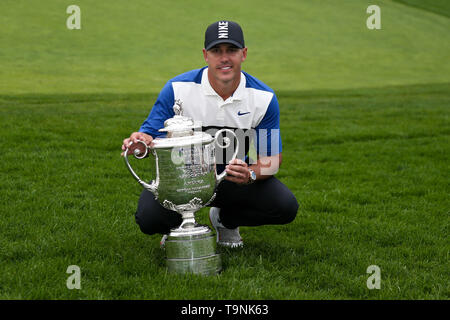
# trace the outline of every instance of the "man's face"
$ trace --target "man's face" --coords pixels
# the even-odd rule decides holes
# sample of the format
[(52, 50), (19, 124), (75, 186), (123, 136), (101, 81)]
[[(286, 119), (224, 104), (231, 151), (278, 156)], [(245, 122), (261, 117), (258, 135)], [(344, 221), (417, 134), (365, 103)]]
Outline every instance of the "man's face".
[(223, 43), (215, 46), (208, 50), (203, 49), (204, 58), (208, 65), (210, 74), (214, 80), (222, 82), (228, 82), (240, 79), (241, 63), (246, 60), (247, 52), (247, 48), (241, 49), (231, 44)]

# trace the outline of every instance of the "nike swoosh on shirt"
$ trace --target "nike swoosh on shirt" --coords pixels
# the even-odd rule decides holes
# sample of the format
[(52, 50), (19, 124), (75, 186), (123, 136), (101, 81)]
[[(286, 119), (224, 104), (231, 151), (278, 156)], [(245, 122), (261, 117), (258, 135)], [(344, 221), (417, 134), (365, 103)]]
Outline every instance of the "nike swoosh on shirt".
[(241, 113), (239, 110), (238, 112), (238, 116), (242, 116), (243, 115), (248, 114), (251, 112), (247, 112)]

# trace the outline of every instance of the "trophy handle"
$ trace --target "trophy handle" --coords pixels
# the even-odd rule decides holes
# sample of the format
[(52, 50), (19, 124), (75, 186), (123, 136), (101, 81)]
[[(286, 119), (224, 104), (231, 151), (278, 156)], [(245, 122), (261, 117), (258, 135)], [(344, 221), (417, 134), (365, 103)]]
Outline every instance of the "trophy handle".
[[(234, 153), (231, 160), (234, 160), (237, 156), (237, 155), (239, 148), (239, 143), (238, 139), (236, 135), (232, 130), (228, 129), (222, 129), (218, 131), (217, 131), (214, 137), (215, 142), (219, 147), (223, 149), (228, 147), (230, 144), (230, 140), (228, 137), (224, 137), (224, 144), (220, 146), (217, 142), (218, 135), (224, 132), (228, 132), (232, 134), (234, 137), (236, 141), (236, 145)], [(216, 171), (217, 186), (219, 183), (220, 185), (220, 182), (224, 180), (224, 179), (227, 174), (225, 170), (220, 174), (218, 175)]]
[[(132, 142), (131, 142), (128, 148), (125, 150), (124, 155), (124, 160), (130, 172), (135, 179), (146, 189), (151, 192), (156, 196), (157, 194), (159, 182), (159, 177), (158, 162), (156, 158), (156, 168), (157, 176), (156, 181), (153, 181), (149, 184), (145, 182), (141, 179), (139, 177), (134, 171), (129, 163), (128, 158), (128, 153), (129, 147), (134, 143)], [(137, 143), (140, 143), (144, 145), (145, 151), (143, 155), (139, 156), (140, 152), (140, 148), (135, 148), (133, 152), (134, 157), (137, 159), (142, 159), (146, 157), (148, 153), (148, 149), (149, 149), (145, 142), (141, 141), (142, 140), (137, 140)]]

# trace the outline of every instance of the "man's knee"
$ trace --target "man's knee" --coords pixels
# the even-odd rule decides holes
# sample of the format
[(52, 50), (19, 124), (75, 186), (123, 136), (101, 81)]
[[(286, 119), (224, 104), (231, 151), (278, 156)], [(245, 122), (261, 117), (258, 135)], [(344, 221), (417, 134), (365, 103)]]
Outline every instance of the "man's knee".
[(146, 190), (144, 190), (140, 197), (135, 216), (135, 220), (142, 232), (149, 235), (156, 234), (167, 234), (171, 228), (178, 226), (182, 222), (181, 215), (175, 212), (168, 210), (161, 206), (151, 193)]
[(154, 212), (141, 212), (137, 211), (135, 217), (136, 222), (142, 232), (148, 235), (159, 234), (168, 234), (172, 228), (179, 226), (182, 222), (182, 218), (180, 214), (172, 211), (155, 214)]
[(293, 194), (289, 191), (284, 196), (279, 198), (277, 202), (278, 206), (280, 221), (281, 224), (287, 224), (293, 222), (296, 217), (299, 207), (297, 200)]
[(172, 228), (179, 226), (182, 222), (182, 218), (180, 214), (172, 211), (156, 214), (153, 212), (144, 212), (138, 210), (135, 216), (135, 220), (139, 227), (142, 232), (148, 235), (159, 234), (168, 234)]
[(135, 220), (138, 225), (140, 229), (144, 234), (151, 235), (158, 233), (159, 233), (156, 227), (158, 225), (151, 220), (153, 219), (145, 218), (143, 216), (143, 212), (138, 210), (135, 215)]

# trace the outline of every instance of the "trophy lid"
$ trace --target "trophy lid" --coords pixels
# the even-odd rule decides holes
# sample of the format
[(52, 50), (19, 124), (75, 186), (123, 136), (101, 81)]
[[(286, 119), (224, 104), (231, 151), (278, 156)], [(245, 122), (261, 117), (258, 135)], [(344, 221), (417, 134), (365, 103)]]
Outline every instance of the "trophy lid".
[(173, 118), (167, 119), (164, 123), (164, 127), (158, 131), (163, 132), (167, 132), (167, 138), (178, 137), (193, 135), (195, 129), (201, 128), (201, 123), (195, 121), (191, 118), (183, 116), (182, 113), (183, 113), (182, 102), (180, 99), (176, 99), (173, 108), (175, 114)]
[(212, 136), (207, 133), (199, 131), (195, 131), (192, 135), (190, 135), (168, 138), (156, 138), (152, 141), (153, 143), (152, 149), (170, 149), (176, 147), (182, 147), (186, 146), (206, 144), (210, 143), (215, 140)]
[(170, 148), (176, 146), (180, 146), (193, 144), (208, 143), (214, 139), (208, 134), (197, 130), (202, 128), (201, 122), (195, 121), (189, 117), (183, 116), (182, 102), (179, 99), (175, 101), (173, 108), (175, 114), (174, 117), (167, 119), (164, 123), (164, 128), (157, 130), (160, 132), (167, 132), (167, 138), (158, 138), (154, 140), (154, 148)]
[(164, 128), (160, 129), (159, 128), (159, 132), (167, 132), (167, 137), (169, 138), (176, 137), (193, 135), (195, 129), (201, 128), (201, 123), (197, 122), (190, 118), (180, 115), (176, 115), (172, 118), (168, 119), (164, 122)]

